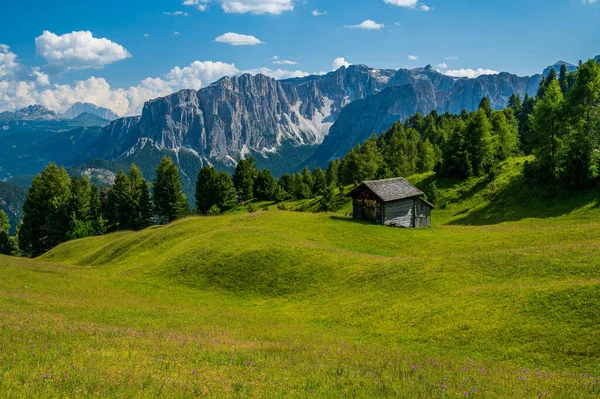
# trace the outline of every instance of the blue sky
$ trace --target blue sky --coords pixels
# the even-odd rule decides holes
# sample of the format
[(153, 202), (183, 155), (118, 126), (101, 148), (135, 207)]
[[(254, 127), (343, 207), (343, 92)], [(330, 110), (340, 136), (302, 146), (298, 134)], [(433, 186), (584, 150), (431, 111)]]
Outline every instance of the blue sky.
[(220, 0), (132, 1), (74, 2), (33, 0), (26, 2), (11, 1), (3, 6), (3, 22), (0, 26), (0, 109), (12, 109), (36, 102), (60, 111), (76, 101), (91, 101), (122, 114), (137, 113), (145, 100), (182, 88), (198, 88), (226, 74), (260, 71), (279, 78), (331, 71), (334, 59), (338, 59), (337, 66), (346, 63), (365, 64), (377, 68), (409, 68), (431, 64), (448, 74), (474, 76), (482, 72), (506, 71), (522, 75), (536, 74), (557, 60), (575, 62), (600, 54), (600, 1), (585, 0), (423, 0)]

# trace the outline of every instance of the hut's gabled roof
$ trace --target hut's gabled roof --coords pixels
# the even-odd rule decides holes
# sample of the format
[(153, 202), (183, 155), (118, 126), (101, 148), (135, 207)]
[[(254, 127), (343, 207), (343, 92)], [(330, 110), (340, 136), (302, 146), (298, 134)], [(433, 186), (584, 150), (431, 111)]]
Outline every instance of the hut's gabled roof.
[(424, 193), (411, 184), (406, 179), (399, 177), (401, 178), (397, 178), (369, 181), (364, 181), (360, 186), (365, 186), (384, 202), (388, 202), (424, 195)]

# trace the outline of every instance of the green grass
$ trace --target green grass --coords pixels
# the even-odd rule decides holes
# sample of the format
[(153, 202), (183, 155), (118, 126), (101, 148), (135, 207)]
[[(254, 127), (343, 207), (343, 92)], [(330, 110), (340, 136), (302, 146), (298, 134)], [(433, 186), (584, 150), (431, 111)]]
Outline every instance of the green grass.
[[(599, 397), (600, 351), (600, 210), (597, 205), (597, 188), (572, 195), (560, 204), (520, 182), (517, 161), (510, 162), (495, 183), (474, 179), (461, 184), (439, 181), (445, 205), (434, 212), (432, 230), (403, 230), (356, 223), (338, 214), (270, 210), (213, 217), (195, 217), (140, 232), (126, 232), (65, 243), (37, 260), (0, 257), (0, 396), (13, 397), (335, 397), (435, 397), (574, 398)], [(432, 175), (412, 177), (418, 185), (428, 186)]]

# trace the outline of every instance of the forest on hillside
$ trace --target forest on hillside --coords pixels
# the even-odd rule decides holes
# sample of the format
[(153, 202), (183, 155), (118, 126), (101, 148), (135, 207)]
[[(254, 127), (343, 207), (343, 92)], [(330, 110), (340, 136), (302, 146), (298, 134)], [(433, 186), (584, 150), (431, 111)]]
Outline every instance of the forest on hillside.
[(320, 197), (320, 208), (325, 211), (337, 209), (346, 186), (366, 180), (407, 176), (434, 171), (441, 177), (460, 179), (485, 175), (493, 180), (502, 161), (517, 155), (531, 155), (533, 160), (524, 164), (523, 175), (532, 182), (541, 185), (560, 185), (575, 189), (585, 188), (597, 179), (600, 166), (599, 146), (600, 138), (600, 63), (591, 60), (580, 64), (577, 71), (569, 72), (563, 64), (559, 74), (553, 69), (542, 81), (535, 97), (513, 95), (506, 110), (493, 110), (488, 98), (482, 98), (478, 111), (439, 115), (435, 111), (426, 116), (417, 114), (356, 146), (341, 159), (333, 159), (325, 170), (317, 168), (275, 178), (268, 169), (258, 170), (254, 158), (239, 161), (232, 176), (207, 165), (201, 169), (196, 184), (195, 209), (191, 210), (182, 189), (179, 172), (170, 157), (163, 158), (156, 170), (156, 179), (151, 183), (145, 180), (140, 170), (133, 164), (128, 172), (120, 171), (112, 187), (98, 188), (86, 178), (70, 177), (65, 169), (52, 164), (34, 178), (23, 208), (23, 220), (11, 237), (8, 216), (0, 210), (0, 253), (29, 256), (36, 256), (67, 240), (122, 230), (139, 230), (156, 223), (164, 224), (191, 214), (216, 215), (246, 203), (253, 212), (252, 200), (280, 201)]

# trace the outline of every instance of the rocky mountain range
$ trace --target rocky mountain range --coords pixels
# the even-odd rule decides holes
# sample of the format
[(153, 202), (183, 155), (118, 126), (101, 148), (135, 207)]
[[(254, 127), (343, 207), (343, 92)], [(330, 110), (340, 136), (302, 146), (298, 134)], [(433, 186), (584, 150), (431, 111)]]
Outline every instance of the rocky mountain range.
[(106, 120), (111, 121), (119, 118), (119, 116), (107, 108), (100, 107), (94, 104), (77, 102), (71, 106), (68, 110), (61, 114), (60, 113), (60, 117), (64, 119), (73, 119), (85, 113), (93, 115)]
[(350, 148), (372, 134), (385, 130), (395, 121), (404, 119), (418, 112), (427, 113), (436, 110), (441, 113), (476, 109), (483, 95), (489, 97), (493, 107), (499, 109), (505, 107), (511, 94), (535, 94), (542, 76), (522, 77), (506, 73), (483, 76), (474, 79), (449, 77), (429, 67), (406, 70), (373, 69), (363, 65), (352, 65), (327, 74), (279, 81), (263, 75), (226, 77), (198, 91), (185, 90), (147, 102), (139, 119), (133, 118), (118, 119), (106, 128), (98, 141), (90, 146), (83, 159), (101, 158), (108, 159), (130, 158), (141, 152), (156, 151), (192, 154), (200, 164), (211, 164), (229, 170), (241, 159), (248, 156), (255, 156), (261, 165), (281, 172), (293, 171), (308, 161), (315, 165), (323, 165), (334, 156), (341, 156)]
[(71, 106), (68, 110), (61, 114), (59, 114), (39, 104), (31, 105), (14, 112), (6, 111), (0, 113), (0, 122), (17, 121), (48, 121), (69, 120), (74, 119), (83, 114), (89, 114), (105, 120), (111, 121), (120, 117), (109, 109), (97, 106), (94, 104), (77, 102)]
[(5, 111), (0, 113), (0, 122), (19, 120), (32, 121), (30, 120), (41, 121), (51, 121), (59, 119), (57, 114), (41, 105), (31, 105), (21, 109), (14, 112)]

